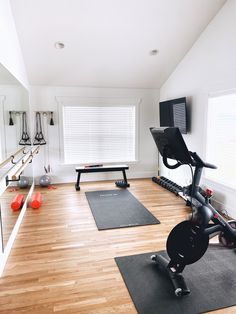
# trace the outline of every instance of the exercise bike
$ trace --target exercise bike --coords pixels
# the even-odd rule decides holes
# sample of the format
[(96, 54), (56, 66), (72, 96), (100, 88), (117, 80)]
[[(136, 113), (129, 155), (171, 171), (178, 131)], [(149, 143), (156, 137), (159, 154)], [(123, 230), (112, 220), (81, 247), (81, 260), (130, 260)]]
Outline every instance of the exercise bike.
[[(175, 169), (183, 165), (188, 165), (195, 168), (193, 175), (192, 184), (182, 189), (192, 207), (192, 213), (191, 218), (176, 225), (169, 234), (166, 245), (166, 250), (170, 260), (158, 254), (151, 256), (151, 259), (166, 270), (173, 285), (174, 289), (175, 295), (179, 297), (190, 294), (190, 291), (182, 274), (186, 265), (192, 264), (198, 261), (205, 253), (209, 244), (209, 238), (218, 235), (221, 244), (229, 248), (236, 248), (236, 221), (226, 221), (210, 203), (210, 195), (205, 195), (205, 197), (201, 194), (199, 185), (203, 168), (216, 169), (216, 166), (205, 162), (194, 152), (188, 151), (187, 147), (181, 134), (178, 128), (150, 128), (152, 135), (163, 160), (164, 165), (170, 169)], [(176, 161), (175, 165), (169, 164), (168, 159), (172, 159)]]

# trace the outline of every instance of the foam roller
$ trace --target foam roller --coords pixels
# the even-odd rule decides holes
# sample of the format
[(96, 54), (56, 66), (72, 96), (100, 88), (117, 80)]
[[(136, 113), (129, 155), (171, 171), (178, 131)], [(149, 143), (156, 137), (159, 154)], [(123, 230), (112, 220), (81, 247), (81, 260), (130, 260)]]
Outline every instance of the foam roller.
[(22, 206), (24, 202), (24, 195), (22, 194), (17, 194), (14, 198), (12, 202), (11, 203), (11, 208), (14, 212), (15, 211), (19, 210)]
[(31, 206), (33, 209), (37, 209), (41, 206), (42, 202), (42, 196), (40, 192), (38, 192), (32, 196), (31, 201)]

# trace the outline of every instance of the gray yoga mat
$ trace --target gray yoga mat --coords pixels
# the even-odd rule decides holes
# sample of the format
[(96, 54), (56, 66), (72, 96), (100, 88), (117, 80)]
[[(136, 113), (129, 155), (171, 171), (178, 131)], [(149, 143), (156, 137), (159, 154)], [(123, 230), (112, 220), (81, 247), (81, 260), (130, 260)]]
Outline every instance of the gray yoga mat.
[(128, 190), (120, 190), (111, 190), (88, 192), (85, 193), (88, 201), (97, 226), (99, 230), (128, 227), (155, 224), (160, 224), (159, 220), (154, 217)]
[[(150, 260), (150, 256), (156, 253), (149, 253), (145, 254), (121, 257), (116, 257), (115, 259), (132, 299), (139, 314), (193, 314), (202, 313), (230, 306), (236, 305), (236, 250), (230, 250), (223, 248), (218, 248), (210, 247), (204, 257), (194, 264), (186, 266), (183, 273), (187, 284), (191, 291), (190, 295), (179, 298), (174, 295), (173, 288), (171, 283), (165, 272), (161, 272), (156, 263)], [(161, 251), (162, 256), (166, 256), (165, 252)]]

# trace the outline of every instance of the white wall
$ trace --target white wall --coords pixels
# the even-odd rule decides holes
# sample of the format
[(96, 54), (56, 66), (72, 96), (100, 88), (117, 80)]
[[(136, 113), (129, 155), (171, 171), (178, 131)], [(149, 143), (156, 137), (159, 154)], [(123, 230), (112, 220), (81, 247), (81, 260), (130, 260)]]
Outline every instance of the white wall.
[[(23, 101), (25, 98), (25, 90), (21, 86), (13, 85), (0, 85), (0, 163), (16, 152), (20, 147), (18, 144), (21, 136), (21, 116), (12, 116), (14, 121), (14, 126), (9, 126), (9, 111), (16, 110), (25, 110), (29, 109), (24, 107), (27, 106), (27, 102)], [(5, 175), (10, 168), (11, 168), (12, 164), (8, 164), (0, 168), (0, 196), (7, 187), (6, 184)]]
[(9, 0), (0, 0), (0, 47), (1, 45), (0, 54), (0, 61), (26, 88), (28, 85), (28, 81), (26, 73), (23, 59), (19, 42), (11, 9)]
[[(0, 115), (3, 120), (0, 126), (0, 137), (2, 141), (2, 149), (0, 153), (2, 155), (0, 158), (0, 162), (4, 160), (12, 154), (18, 149), (20, 148), (19, 143), (22, 133), (22, 115), (12, 114), (14, 125), (9, 127), (9, 111), (26, 111), (28, 116), (29, 110), (29, 105), (28, 94), (26, 90), (20, 85), (0, 85), (0, 96), (4, 97), (4, 99), (1, 103), (0, 111)], [(29, 133), (29, 125), (27, 125), (28, 131)], [(29, 119), (27, 122), (29, 123)]]
[[(169, 78), (162, 87), (160, 91), (160, 99), (164, 100), (178, 97), (187, 96), (191, 106), (191, 130), (189, 134), (184, 137), (190, 150), (198, 152), (200, 156), (204, 157), (205, 153), (206, 113), (208, 98), (208, 94), (213, 92), (231, 89), (236, 87), (236, 42), (235, 38), (236, 22), (236, 0), (228, 0), (223, 7), (201, 35), (194, 45)], [(236, 200), (235, 191), (226, 188), (218, 184), (204, 180), (203, 182), (215, 190), (215, 197), (219, 207), (227, 208), (232, 216), (236, 216), (236, 210), (235, 206)], [(163, 165), (162, 170), (162, 174), (171, 178), (181, 184), (189, 183), (190, 177), (190, 171), (187, 167), (176, 170), (167, 170)]]
[[(130, 98), (141, 99), (139, 122), (139, 159), (138, 163), (130, 165), (130, 169), (127, 173), (128, 178), (135, 177), (150, 177), (156, 174), (157, 167), (157, 163), (155, 147), (153, 145), (151, 136), (148, 128), (156, 125), (158, 120), (158, 109), (157, 105), (159, 101), (159, 94), (157, 90), (125, 89), (99, 88), (53, 87), (47, 87), (35, 86), (31, 88), (31, 102), (33, 111), (42, 110), (49, 110), (55, 112), (55, 126), (48, 125), (45, 130), (46, 134), (48, 131), (47, 141), (50, 145), (41, 146), (41, 152), (35, 163), (35, 173), (36, 179), (44, 173), (43, 165), (48, 164), (47, 155), (47, 150), (49, 146), (50, 163), (53, 170), (53, 183), (68, 182), (76, 182), (75, 165), (63, 165), (60, 159), (60, 152), (59, 129), (63, 127), (58, 124), (58, 107), (55, 98), (60, 96), (73, 97), (78, 97), (89, 98), (93, 97), (97, 98), (101, 97), (112, 98)], [(117, 173), (100, 173), (92, 174), (82, 175), (81, 180), (97, 180), (117, 178)]]

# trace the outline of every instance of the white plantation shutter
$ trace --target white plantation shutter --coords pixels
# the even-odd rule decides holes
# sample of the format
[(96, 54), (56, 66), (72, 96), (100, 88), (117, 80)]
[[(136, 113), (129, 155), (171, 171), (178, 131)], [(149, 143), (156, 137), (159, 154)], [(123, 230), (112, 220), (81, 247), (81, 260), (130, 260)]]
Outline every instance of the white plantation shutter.
[(217, 170), (206, 170), (206, 178), (212, 179), (230, 187), (236, 188), (236, 93), (229, 94), (212, 97), (209, 98), (208, 105), (207, 139), (206, 152), (206, 160), (211, 163), (215, 164), (218, 168)]
[(68, 164), (90, 163), (100, 163), (130, 161), (135, 161), (135, 106), (63, 106), (63, 129), (64, 151), (64, 162)]

